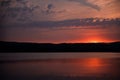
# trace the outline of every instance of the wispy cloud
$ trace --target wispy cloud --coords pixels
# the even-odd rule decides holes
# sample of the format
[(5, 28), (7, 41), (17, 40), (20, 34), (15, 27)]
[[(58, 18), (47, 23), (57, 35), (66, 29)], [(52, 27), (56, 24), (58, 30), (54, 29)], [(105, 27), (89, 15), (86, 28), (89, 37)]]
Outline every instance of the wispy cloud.
[(32, 21), (56, 21), (74, 19), (79, 18), (77, 19), (84, 18), (93, 18), (97, 17), (102, 18), (115, 18), (120, 17), (120, 13), (119, 8), (120, 0), (0, 0), (0, 17), (2, 20), (5, 19), (9, 22), (9, 21), (15, 23), (19, 22)]
[(92, 3), (88, 2), (88, 0), (68, 0), (70, 1), (79, 2), (79, 3), (92, 8), (98, 11), (100, 11), (101, 8), (97, 5)]

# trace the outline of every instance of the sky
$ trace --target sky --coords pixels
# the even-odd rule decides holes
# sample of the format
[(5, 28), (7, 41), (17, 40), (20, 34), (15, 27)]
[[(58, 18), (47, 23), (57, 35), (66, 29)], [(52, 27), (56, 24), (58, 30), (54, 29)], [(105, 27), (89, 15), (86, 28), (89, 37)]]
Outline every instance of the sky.
[(0, 41), (6, 41), (25, 42), (46, 43), (65, 43), (94, 42), (110, 42), (119, 41), (120, 39), (120, 31), (119, 33), (120, 27), (120, 9), (119, 11), (120, 5), (120, 0), (0, 0)]

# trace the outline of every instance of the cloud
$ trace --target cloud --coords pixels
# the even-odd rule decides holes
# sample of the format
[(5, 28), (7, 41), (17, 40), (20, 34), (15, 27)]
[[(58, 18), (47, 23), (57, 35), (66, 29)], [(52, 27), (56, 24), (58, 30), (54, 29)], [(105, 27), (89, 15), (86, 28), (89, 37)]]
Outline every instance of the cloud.
[[(8, 20), (11, 19), (13, 19), (11, 20), (16, 19), (18, 21), (23, 21), (21, 22), (25, 21), (29, 21), (31, 18), (33, 14), (33, 11), (37, 9), (38, 8), (40, 7), (38, 5), (34, 6), (27, 6), (28, 1), (22, 0), (15, 0), (15, 2), (13, 3), (12, 0), (7, 0), (5, 1), (1, 1), (1, 6), (3, 10), (2, 11), (0, 14), (0, 18)], [(12, 4), (10, 3), (17, 4), (15, 5), (17, 6), (12, 7)]]
[(98, 11), (100, 11), (101, 8), (99, 6), (92, 3), (88, 2), (88, 0), (68, 0), (70, 1), (79, 2), (79, 3), (92, 8)]
[(30, 18), (32, 14), (32, 9), (28, 8), (29, 7), (25, 7), (21, 8), (23, 7), (19, 7), (11, 8), (10, 7), (6, 9), (5, 13), (2, 14), (1, 12), (0, 16), (1, 18), (8, 19), (10, 18), (15, 19), (19, 19), (19, 20), (24, 18), (24, 20), (28, 20), (28, 18)]
[(46, 8), (48, 8), (46, 10), (42, 10), (42, 13), (48, 15), (53, 14), (62, 13), (66, 11), (67, 10), (56, 10), (56, 6), (53, 4), (48, 4)]
[(102, 26), (100, 27), (107, 26), (119, 26), (120, 24), (120, 18), (112, 19), (107, 19), (93, 18), (85, 18), (83, 19), (73, 19), (69, 20), (57, 21), (37, 21), (39, 22), (35, 21), (36, 22), (31, 21), (27, 23), (17, 23), (6, 25), (7, 24), (0, 25), (4, 27), (6, 26), (10, 26), (8, 27), (12, 26), (21, 27), (21, 26), (25, 27), (30, 26), (28, 27), (33, 27), (48, 28), (64, 28), (68, 27), (66, 28), (73, 27), (77, 27), (75, 28), (79, 27), (78, 28), (82, 26), (85, 27), (83, 26), (88, 26), (89, 29), (89, 26)]
[(46, 28), (46, 27), (49, 28), (55, 27), (55, 28), (59, 27), (57, 28), (66, 27), (79, 27), (84, 26), (82, 27), (87, 26), (102, 26), (100, 27), (105, 26), (113, 26), (111, 25), (115, 26), (119, 26), (120, 24), (120, 18), (112, 19), (107, 19), (93, 18), (86, 18), (82, 19), (73, 19), (69, 20), (57, 21), (49, 21), (35, 22), (29, 24), (29, 25), (34, 26), (36, 26)]
[(48, 4), (47, 6), (48, 10), (50, 10), (55, 7), (54, 6), (53, 4)]
[(0, 1), (0, 5), (1, 7), (5, 6), (9, 6), (11, 2), (11, 0), (2, 0), (4, 1)]
[(52, 4), (48, 4), (47, 7), (47, 11), (46, 9), (45, 13), (48, 14), (54, 13), (53, 8), (54, 10), (54, 5)]

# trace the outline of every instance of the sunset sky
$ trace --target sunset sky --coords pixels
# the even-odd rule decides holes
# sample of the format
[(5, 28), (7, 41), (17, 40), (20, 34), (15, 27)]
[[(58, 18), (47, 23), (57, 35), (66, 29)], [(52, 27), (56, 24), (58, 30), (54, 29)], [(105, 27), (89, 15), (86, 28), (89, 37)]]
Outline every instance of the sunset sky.
[(109, 42), (120, 41), (120, 0), (0, 0), (0, 41), (8, 41), (23, 42), (27, 42), (48, 43), (67, 43), (92, 42), (96, 43), (97, 42)]

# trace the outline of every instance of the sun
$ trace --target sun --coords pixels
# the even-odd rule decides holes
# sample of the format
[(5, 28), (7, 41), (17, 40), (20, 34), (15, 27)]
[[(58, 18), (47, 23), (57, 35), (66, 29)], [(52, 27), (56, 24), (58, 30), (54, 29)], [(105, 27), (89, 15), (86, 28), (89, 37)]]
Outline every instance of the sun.
[(91, 38), (91, 40), (90, 38), (88, 42), (91, 43), (100, 43), (105, 42), (107, 41), (101, 38)]
[(91, 43), (99, 43), (99, 41), (95, 40), (91, 41), (89, 42)]
[(105, 38), (99, 37), (89, 37), (87, 38), (82, 39), (84, 40), (79, 40), (79, 42), (86, 43), (107, 43), (112, 42), (112, 41)]

